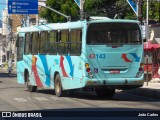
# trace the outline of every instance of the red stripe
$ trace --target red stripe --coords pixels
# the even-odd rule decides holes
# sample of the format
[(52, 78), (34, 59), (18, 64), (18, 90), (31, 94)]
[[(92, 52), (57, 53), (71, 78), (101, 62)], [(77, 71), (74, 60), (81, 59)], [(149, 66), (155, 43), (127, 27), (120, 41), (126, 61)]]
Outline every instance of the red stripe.
[(32, 65), (32, 70), (34, 74), (34, 77), (36, 81), (36, 85), (39, 87), (43, 87), (43, 85), (38, 74), (36, 65)]

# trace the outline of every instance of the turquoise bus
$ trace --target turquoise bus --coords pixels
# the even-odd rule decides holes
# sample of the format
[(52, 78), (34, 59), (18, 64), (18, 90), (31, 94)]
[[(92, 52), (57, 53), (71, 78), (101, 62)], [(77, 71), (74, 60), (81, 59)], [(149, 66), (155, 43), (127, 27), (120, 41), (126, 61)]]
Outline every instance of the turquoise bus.
[(55, 89), (55, 93), (57, 97), (64, 96), (69, 91), (77, 89), (90, 89), (96, 90), (97, 96), (104, 97), (112, 97), (115, 93), (115, 89), (130, 89), (143, 86), (144, 81), (143, 78), (144, 74), (142, 61), (143, 59), (143, 43), (141, 33), (141, 29), (138, 21), (130, 20), (111, 19), (106, 17), (91, 17), (87, 20), (80, 20), (75, 22), (57, 23), (48, 24), (35, 26), (24, 27), (19, 30), (17, 38), (17, 75), (18, 83), (25, 84), (27, 85), (28, 91), (32, 92), (36, 91), (38, 87), (50, 88)]

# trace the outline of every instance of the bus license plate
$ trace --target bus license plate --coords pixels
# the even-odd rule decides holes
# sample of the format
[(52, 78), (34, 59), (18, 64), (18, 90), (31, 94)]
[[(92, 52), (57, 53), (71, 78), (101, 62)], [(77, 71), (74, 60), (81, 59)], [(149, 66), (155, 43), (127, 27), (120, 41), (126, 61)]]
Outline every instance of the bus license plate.
[(110, 74), (119, 74), (120, 72), (120, 70), (110, 70)]

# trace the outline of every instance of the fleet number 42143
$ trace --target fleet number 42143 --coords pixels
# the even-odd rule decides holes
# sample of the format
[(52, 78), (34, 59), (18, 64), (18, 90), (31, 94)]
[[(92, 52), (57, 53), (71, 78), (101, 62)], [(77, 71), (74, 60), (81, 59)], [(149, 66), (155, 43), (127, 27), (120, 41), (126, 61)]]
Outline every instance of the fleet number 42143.
[(106, 57), (106, 55), (104, 54), (91, 54), (90, 53), (89, 58), (93, 59), (97, 58), (95, 59), (105, 59)]

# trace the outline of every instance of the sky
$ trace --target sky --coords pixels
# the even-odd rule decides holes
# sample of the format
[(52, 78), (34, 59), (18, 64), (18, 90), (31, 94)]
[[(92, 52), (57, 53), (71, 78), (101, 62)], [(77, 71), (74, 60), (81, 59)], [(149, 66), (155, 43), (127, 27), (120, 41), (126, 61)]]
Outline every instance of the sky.
[[(0, 0), (0, 20), (2, 20), (2, 10), (5, 8), (6, 4), (6, 0)], [(2, 25), (0, 21), (0, 29)]]

